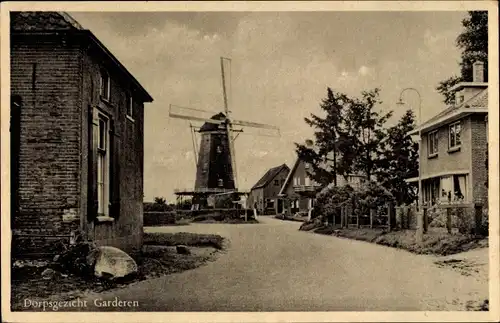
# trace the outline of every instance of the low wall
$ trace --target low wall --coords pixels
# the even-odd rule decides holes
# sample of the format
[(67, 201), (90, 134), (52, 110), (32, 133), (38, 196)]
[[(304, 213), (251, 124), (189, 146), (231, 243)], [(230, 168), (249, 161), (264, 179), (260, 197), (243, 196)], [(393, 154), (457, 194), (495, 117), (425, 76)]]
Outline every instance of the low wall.
[(203, 209), (201, 210), (184, 210), (160, 212), (152, 211), (144, 212), (144, 226), (153, 226), (170, 225), (175, 224), (177, 220), (184, 218), (191, 219), (198, 219), (201, 221), (209, 217), (217, 221), (222, 221), (227, 218), (243, 217), (246, 213), (248, 217), (253, 218), (253, 209)]

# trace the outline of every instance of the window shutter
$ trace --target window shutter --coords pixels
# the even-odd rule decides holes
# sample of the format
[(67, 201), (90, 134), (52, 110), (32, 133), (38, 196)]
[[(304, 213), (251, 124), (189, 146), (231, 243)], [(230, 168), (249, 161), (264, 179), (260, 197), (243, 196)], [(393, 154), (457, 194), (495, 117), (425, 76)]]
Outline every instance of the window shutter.
[(110, 181), (109, 192), (110, 199), (109, 208), (109, 214), (111, 217), (118, 218), (120, 214), (120, 194), (119, 190), (120, 180), (120, 165), (119, 161), (120, 155), (120, 138), (116, 130), (114, 120), (110, 120), (110, 143), (109, 156), (110, 160), (109, 177)]
[(98, 116), (96, 111), (91, 107), (89, 107), (89, 114), (88, 121), (89, 119), (88, 136), (88, 196), (88, 213), (87, 211), (88, 220), (91, 221), (95, 220), (97, 216), (98, 203), (97, 186), (97, 151), (99, 134), (98, 121)]

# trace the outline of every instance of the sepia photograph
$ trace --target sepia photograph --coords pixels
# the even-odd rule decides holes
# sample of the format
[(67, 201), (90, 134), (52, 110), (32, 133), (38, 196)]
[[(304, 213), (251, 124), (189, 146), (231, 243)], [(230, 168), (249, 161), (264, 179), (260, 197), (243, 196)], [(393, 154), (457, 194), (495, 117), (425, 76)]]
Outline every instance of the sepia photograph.
[[(309, 321), (342, 320), (340, 313), (360, 313), (361, 317), (345, 316), (344, 321), (379, 320), (373, 313), (401, 313), (382, 320), (440, 320), (437, 315), (455, 311), (454, 320), (498, 321), (498, 6), (493, 2), (389, 2), (272, 3), (262, 2), (162, 3), (59, 3), (2, 3), (2, 312), (8, 311), (8, 323), (31, 314), (58, 315), (67, 321), (88, 313), (87, 322), (115, 320), (112, 313), (131, 312), (125, 319), (136, 321), (174, 320), (160, 313), (179, 313), (175, 320), (188, 320), (189, 312), (234, 313), (233, 321), (305, 321), (305, 316), (278, 317), (278, 313), (332, 313)], [(228, 320), (199, 314), (196, 321)], [(238, 316), (247, 313), (269, 313), (267, 317)], [(58, 321), (45, 315), (35, 321)]]

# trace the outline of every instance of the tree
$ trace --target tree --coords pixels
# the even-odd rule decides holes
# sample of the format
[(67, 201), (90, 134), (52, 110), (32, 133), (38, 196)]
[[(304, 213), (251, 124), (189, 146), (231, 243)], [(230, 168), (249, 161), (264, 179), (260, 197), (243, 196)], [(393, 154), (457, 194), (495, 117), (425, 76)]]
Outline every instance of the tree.
[(342, 127), (342, 109), (349, 104), (350, 99), (345, 94), (339, 93), (334, 93), (331, 88), (327, 88), (327, 97), (323, 99), (320, 108), (327, 114), (323, 118), (313, 114), (308, 118), (303, 119), (309, 126), (316, 128), (315, 135), (315, 150), (311, 145), (314, 141), (308, 140), (309, 145), (296, 144), (296, 151), (299, 158), (312, 166), (312, 171), (309, 175), (317, 182), (321, 184), (326, 185), (332, 182), (336, 183), (339, 170), (339, 165), (337, 165), (338, 151), (342, 140), (344, 139)]
[(485, 74), (485, 81), (489, 80), (487, 72), (488, 68), (488, 11), (470, 11), (467, 18), (462, 21), (462, 25), (464, 29), (460, 35), (456, 38), (456, 44), (462, 51), (460, 64), (460, 76), (453, 76), (439, 83), (436, 90), (444, 96), (444, 102), (448, 105), (454, 104), (454, 93), (449, 89), (456, 84), (463, 81), (472, 81), (472, 64), (478, 60), (484, 62)]
[(396, 125), (388, 129), (387, 136), (382, 152), (380, 167), (377, 175), (377, 179), (395, 198), (397, 205), (405, 204), (409, 204), (415, 200), (416, 196), (410, 185), (405, 179), (418, 176), (418, 144), (414, 142), (408, 133), (415, 128), (415, 116), (412, 110), (407, 110)]
[(328, 87), (327, 99), (322, 100), (321, 109), (326, 112), (326, 117), (321, 117), (311, 114), (311, 118), (304, 118), (307, 124), (316, 129), (314, 147), (308, 147), (304, 145), (296, 144), (296, 151), (299, 158), (312, 165), (311, 177), (317, 182), (324, 186), (332, 183), (336, 186), (337, 175), (347, 176), (353, 172), (360, 172), (370, 178), (378, 166), (378, 156), (382, 140), (385, 135), (383, 126), (393, 112), (382, 114), (374, 111), (375, 107), (381, 103), (378, 99), (380, 90), (376, 89), (366, 92), (362, 92), (362, 98), (351, 98), (342, 93), (335, 93)]
[[(364, 174), (369, 181), (379, 167), (381, 150), (386, 131), (384, 126), (387, 121), (392, 115), (392, 111), (385, 113), (374, 112), (374, 109), (377, 105), (382, 103), (379, 98), (380, 89), (373, 89), (375, 90), (362, 92), (362, 99), (355, 99), (354, 103), (345, 115), (345, 121), (347, 130), (346, 134), (348, 138), (348, 147), (342, 147), (341, 151), (349, 154), (349, 159), (346, 161), (350, 163), (349, 169), (355, 172)], [(345, 168), (349, 167), (345, 164)]]

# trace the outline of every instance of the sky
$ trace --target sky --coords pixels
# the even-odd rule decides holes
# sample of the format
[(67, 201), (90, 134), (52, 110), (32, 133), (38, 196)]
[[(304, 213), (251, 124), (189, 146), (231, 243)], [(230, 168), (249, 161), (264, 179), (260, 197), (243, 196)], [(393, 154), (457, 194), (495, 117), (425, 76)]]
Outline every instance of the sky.
[(223, 110), (223, 103), (220, 66), (220, 56), (231, 58), (231, 110), (235, 119), (271, 124), (280, 127), (281, 137), (265, 137), (250, 129), (246, 135), (239, 136), (235, 142), (238, 185), (241, 190), (249, 190), (269, 168), (285, 163), (291, 167), (296, 159), (294, 142), (302, 143), (312, 137), (313, 131), (303, 120), (312, 113), (320, 113), (319, 104), (326, 95), (327, 88), (353, 96), (360, 96), (362, 91), (380, 88), (382, 104), (377, 108), (382, 111), (394, 110), (394, 115), (388, 125), (396, 123), (406, 109), (413, 109), (418, 117), (419, 99), (415, 91), (404, 91), (405, 106), (396, 105), (402, 89), (409, 87), (417, 89), (421, 95), (421, 108), (423, 121), (446, 108), (439, 93), (435, 89), (440, 81), (459, 73), (460, 50), (455, 47), (455, 40), (462, 29), (461, 21), (466, 16), (466, 12), (395, 12), (345, 12), (69, 12), (84, 27), (91, 30), (137, 79), (154, 98), (154, 102), (145, 105), (144, 189), (145, 201), (152, 201), (155, 196), (165, 197), (170, 203), (174, 201), (174, 189), (193, 188), (196, 170), (189, 121), (169, 118), (169, 104), (219, 112)]

